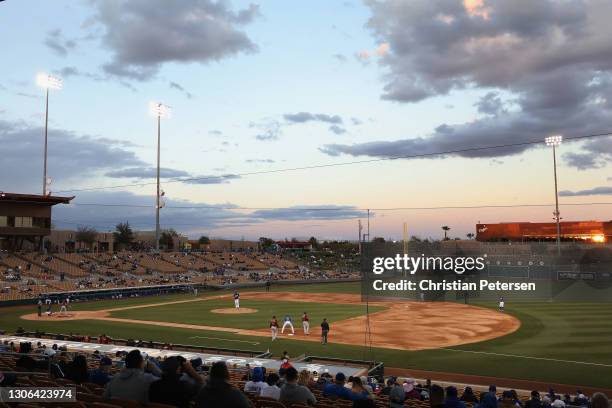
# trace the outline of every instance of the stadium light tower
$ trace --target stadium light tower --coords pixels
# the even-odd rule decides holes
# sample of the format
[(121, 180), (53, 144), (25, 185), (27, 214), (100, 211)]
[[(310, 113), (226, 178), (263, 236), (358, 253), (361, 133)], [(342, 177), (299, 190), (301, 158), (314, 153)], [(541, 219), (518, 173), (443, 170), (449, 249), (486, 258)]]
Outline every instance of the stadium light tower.
[(157, 181), (156, 186), (157, 186), (156, 197), (156, 219), (155, 242), (155, 247), (156, 251), (159, 251), (160, 232), (160, 170), (160, 126), (162, 117), (169, 117), (170, 113), (170, 107), (158, 102), (151, 102), (149, 106), (150, 112), (153, 115), (157, 118), (157, 162), (156, 177)]
[(554, 218), (556, 222), (557, 238), (556, 237), (558, 255), (561, 255), (561, 251), (560, 242), (561, 238), (560, 223), (560, 215), (558, 197), (557, 167), (556, 162), (556, 148), (561, 144), (563, 139), (561, 135), (554, 135), (545, 138), (545, 142), (547, 146), (552, 147), (553, 155), (554, 178), (555, 194), (555, 207)]
[(48, 135), (49, 91), (50, 89), (55, 90), (60, 90), (63, 86), (63, 82), (61, 78), (44, 73), (37, 74), (36, 80), (38, 85), (45, 89), (46, 96), (45, 99), (45, 121), (44, 144), (44, 153), (43, 176), (43, 195), (47, 196), (47, 189), (49, 182), (47, 175), (47, 164), (48, 142)]

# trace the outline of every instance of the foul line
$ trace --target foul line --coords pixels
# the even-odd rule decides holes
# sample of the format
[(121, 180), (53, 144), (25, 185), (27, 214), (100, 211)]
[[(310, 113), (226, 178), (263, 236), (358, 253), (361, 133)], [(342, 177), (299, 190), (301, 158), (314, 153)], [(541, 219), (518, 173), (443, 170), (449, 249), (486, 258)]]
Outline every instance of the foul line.
[(450, 351), (467, 353), (478, 354), (490, 355), (495, 356), (510, 357), (528, 359), (548, 361), (566, 363), (587, 365), (607, 367), (612, 367), (612, 364), (608, 364), (588, 362), (577, 361), (538, 357), (508, 354), (490, 352), (467, 350), (463, 350), (447, 348), (439, 348), (438, 350)]
[(258, 345), (261, 343), (259, 342), (255, 342), (242, 340), (232, 339), (218, 338), (214, 337), (202, 336), (191, 336), (190, 339), (207, 339), (211, 340), (230, 341), (237, 342), (246, 343), (254, 345)]

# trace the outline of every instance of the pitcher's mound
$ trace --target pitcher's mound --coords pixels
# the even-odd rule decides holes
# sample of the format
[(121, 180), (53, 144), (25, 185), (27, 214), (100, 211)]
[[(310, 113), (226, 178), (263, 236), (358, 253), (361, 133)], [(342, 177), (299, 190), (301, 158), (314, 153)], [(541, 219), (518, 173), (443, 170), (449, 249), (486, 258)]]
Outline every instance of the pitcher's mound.
[(240, 307), (242, 308), (228, 308), (212, 309), (211, 311), (212, 313), (227, 314), (246, 314), (255, 313), (259, 310), (251, 308), (244, 308)]

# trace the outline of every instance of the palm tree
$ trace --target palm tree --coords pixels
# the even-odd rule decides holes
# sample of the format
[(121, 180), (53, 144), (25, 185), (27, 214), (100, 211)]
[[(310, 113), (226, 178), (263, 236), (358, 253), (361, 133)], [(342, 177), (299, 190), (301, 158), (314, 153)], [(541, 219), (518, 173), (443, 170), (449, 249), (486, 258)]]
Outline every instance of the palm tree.
[(467, 233), (466, 235), (469, 240), (472, 240), (474, 238), (475, 234), (470, 232), (471, 233)]
[(448, 240), (448, 231), (452, 230), (451, 229), (450, 227), (445, 225), (441, 227), (444, 232), (444, 239), (445, 241)]

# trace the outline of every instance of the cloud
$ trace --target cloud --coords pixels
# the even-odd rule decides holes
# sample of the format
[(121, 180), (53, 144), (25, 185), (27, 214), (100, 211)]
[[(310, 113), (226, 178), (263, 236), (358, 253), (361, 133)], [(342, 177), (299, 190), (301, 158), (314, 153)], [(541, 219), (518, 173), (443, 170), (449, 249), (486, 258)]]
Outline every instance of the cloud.
[[(66, 130), (58, 129), (52, 126), (49, 130), (48, 167), (48, 174), (54, 181), (50, 190), (60, 190), (59, 186), (68, 187), (75, 181), (81, 181), (100, 172), (124, 167), (145, 165), (133, 152), (125, 149), (119, 142), (104, 138), (99, 139)], [(19, 122), (0, 121), (0, 174), (12, 176), (3, 178), (3, 186), (4, 190), (27, 191), (38, 191), (40, 187), (40, 181), (42, 177), (43, 128)]]
[(285, 208), (260, 210), (254, 211), (250, 216), (264, 220), (283, 220), (287, 221), (310, 220), (320, 220), (343, 219), (363, 218), (367, 213), (352, 206), (322, 205), (324, 206), (297, 206)]
[(74, 77), (82, 77), (91, 79), (97, 81), (103, 81), (107, 79), (103, 76), (94, 73), (84, 72), (73, 66), (67, 66), (55, 71), (54, 72), (65, 78)]
[(214, 129), (216, 130), (211, 130), (208, 132), (210, 135), (217, 136), (223, 136), (223, 132), (219, 130)]
[(347, 61), (347, 57), (345, 55), (341, 54), (334, 54), (334, 56), (333, 57), (340, 62), (343, 63)]
[[(163, 199), (165, 205), (160, 212), (161, 228), (173, 228), (192, 237), (197, 237), (210, 230), (228, 227), (247, 227), (257, 225), (261, 226), (261, 235), (265, 234), (265, 223), (273, 221), (297, 221), (349, 219), (362, 218), (368, 215), (364, 211), (348, 206), (323, 205), (319, 206), (302, 206), (245, 212), (233, 203), (216, 204), (173, 198), (170, 190), (166, 188), (166, 195)], [(124, 191), (89, 191), (79, 193), (71, 205), (60, 205), (53, 208), (53, 223), (58, 228), (75, 229), (79, 226), (92, 226), (101, 232), (113, 231), (116, 223), (128, 221), (134, 230), (155, 230), (155, 212), (153, 199), (154, 195), (145, 195)]]
[(475, 105), (479, 113), (490, 115), (496, 115), (503, 111), (503, 103), (500, 97), (498, 92), (489, 92), (481, 97)]
[[(115, 178), (131, 178), (146, 179), (155, 178), (158, 170), (154, 167), (131, 167), (126, 169), (115, 170), (105, 173), (105, 176)], [(162, 167), (160, 170), (160, 178), (167, 178), (190, 177), (189, 173), (185, 171)]]
[(45, 45), (49, 48), (57, 55), (63, 57), (67, 56), (70, 51), (76, 48), (77, 43), (73, 40), (67, 40), (63, 37), (61, 29), (55, 29), (48, 32), (44, 42)]
[(169, 81), (169, 84), (170, 88), (176, 89), (182, 92), (188, 99), (192, 99), (193, 98), (193, 94), (186, 90), (184, 87), (177, 83), (173, 81)]
[(343, 122), (342, 118), (338, 115), (331, 115), (319, 113), (315, 114), (308, 112), (299, 112), (292, 114), (288, 113), (283, 115), (283, 118), (289, 122), (294, 123), (303, 123), (313, 121), (317, 122), (321, 122), (333, 124), (342, 124)]
[(352, 124), (356, 126), (361, 125), (363, 123), (359, 118), (353, 117), (351, 119)]
[(247, 159), (246, 162), (249, 163), (258, 163), (267, 164), (271, 164), (275, 163), (275, 160), (269, 159)]
[(192, 184), (202, 185), (215, 184), (224, 184), (228, 183), (232, 180), (237, 180), (241, 178), (239, 175), (229, 174), (223, 175), (205, 175), (195, 176), (191, 179), (184, 180), (185, 183)]
[(612, 195), (612, 187), (608, 186), (599, 186), (601, 187), (596, 187), (589, 189), (574, 191), (565, 190), (559, 192), (559, 195), (568, 197), (573, 196), (583, 196), (606, 195)]
[(337, 125), (333, 125), (329, 127), (329, 130), (335, 134), (338, 135), (346, 133), (346, 129), (343, 128)]
[[(399, 103), (413, 103), (461, 89), (482, 90), (484, 95), (476, 107), (486, 116), (461, 124), (451, 125), (441, 124), (430, 133), (413, 135), (394, 141), (383, 140), (353, 145), (324, 145), (320, 150), (331, 155), (347, 154), (380, 157), (420, 154), (516, 142), (541, 140), (551, 134), (577, 136), (600, 133), (612, 114), (612, 43), (608, 40), (612, 34), (612, 27), (605, 16), (612, 14), (612, 3), (601, 0), (582, 2), (562, 2), (550, 0), (520, 2), (521, 6), (502, 0), (456, 2), (437, 0), (417, 0), (410, 2), (399, 0), (377, 1), (371, 0), (366, 3), (373, 12), (368, 24), (376, 42), (389, 44), (388, 52), (378, 61), (385, 70), (382, 98)], [(566, 156), (567, 164), (581, 168), (599, 167), (610, 160), (611, 146), (604, 144), (604, 149), (590, 149), (586, 142), (579, 156)], [(498, 157), (520, 153), (532, 147), (517, 147), (458, 154), (464, 157)], [(505, 109), (500, 92), (507, 94), (512, 101), (512, 109)], [(592, 144), (603, 144), (600, 138)], [(441, 20), (440, 15), (453, 17)]]
[(111, 52), (112, 59), (102, 66), (108, 74), (134, 80), (145, 81), (155, 76), (162, 65), (169, 62), (190, 63), (208, 63), (241, 53), (254, 53), (258, 48), (240, 27), (253, 21), (259, 14), (258, 6), (252, 5), (236, 12), (230, 9), (227, 1), (214, 2), (207, 0), (183, 0), (179, 2), (169, 2), (165, 0), (91, 0), (96, 9), (92, 19), (96, 26), (103, 28), (102, 44)]
[(263, 121), (257, 122), (250, 122), (248, 127), (258, 130), (258, 132), (255, 136), (256, 139), (262, 141), (271, 141), (278, 140), (282, 134), (282, 130), (281, 125), (277, 120), (271, 119), (264, 119)]
[(612, 163), (612, 137), (607, 137), (609, 138), (588, 141), (582, 144), (580, 152), (569, 152), (564, 154), (563, 157), (569, 166), (575, 167), (579, 170), (595, 169), (604, 167)]

